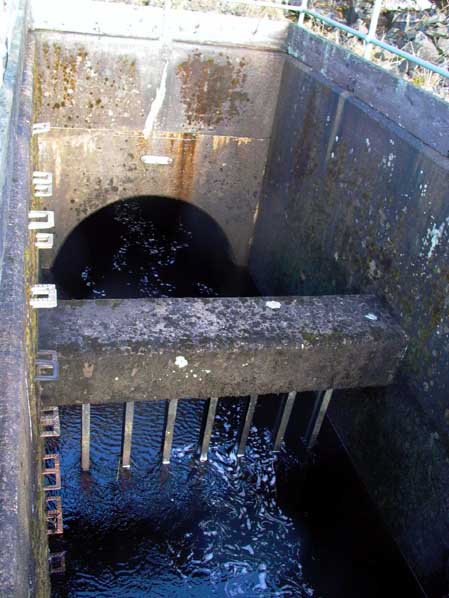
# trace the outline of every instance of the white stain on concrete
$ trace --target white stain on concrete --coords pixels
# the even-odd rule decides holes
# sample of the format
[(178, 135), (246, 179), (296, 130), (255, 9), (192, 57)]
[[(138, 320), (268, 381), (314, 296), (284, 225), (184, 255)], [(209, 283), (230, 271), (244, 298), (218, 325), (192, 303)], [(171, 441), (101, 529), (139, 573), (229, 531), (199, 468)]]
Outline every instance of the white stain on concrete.
[(188, 361), (186, 360), (184, 356), (177, 356), (175, 360), (175, 365), (181, 369), (187, 366), (188, 365)]
[(169, 165), (173, 163), (173, 159), (167, 156), (151, 155), (143, 155), (142, 157), (141, 155), (141, 160), (144, 164), (151, 165)]
[(277, 301), (267, 301), (265, 305), (271, 309), (276, 310), (281, 308), (281, 303)]
[(366, 314), (365, 317), (367, 319), (368, 319), (372, 321), (377, 321), (378, 319), (378, 317), (374, 314), (370, 312), (371, 313)]
[(168, 69), (168, 62), (166, 62), (163, 71), (160, 84), (157, 90), (155, 98), (152, 103), (144, 126), (143, 133), (145, 140), (149, 138), (154, 128), (155, 123), (158, 115), (162, 107), (165, 98), (166, 92), (166, 88)]
[(426, 243), (430, 244), (429, 249), (427, 256), (429, 260), (432, 256), (434, 251), (438, 245), (441, 239), (444, 232), (445, 228), (449, 223), (449, 217), (443, 221), (439, 227), (434, 224), (432, 229), (427, 232)]

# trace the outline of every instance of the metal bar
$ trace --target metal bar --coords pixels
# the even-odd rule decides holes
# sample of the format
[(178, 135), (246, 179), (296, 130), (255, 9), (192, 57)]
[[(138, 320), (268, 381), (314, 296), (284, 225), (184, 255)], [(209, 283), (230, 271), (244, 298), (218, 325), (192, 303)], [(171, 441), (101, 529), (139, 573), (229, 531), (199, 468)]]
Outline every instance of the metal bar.
[[(371, 16), (368, 34), (369, 40), (376, 39), (376, 32), (379, 18), (382, 6), (382, 0), (375, 0)], [(371, 57), (372, 46), (371, 41), (365, 41), (364, 56), (368, 61)]]
[(244, 456), (246, 446), (250, 429), (252, 424), (258, 397), (255, 395), (251, 395), (248, 401), (247, 405), (245, 418), (240, 437), (240, 440), (237, 452), (237, 457), (240, 458)]
[(208, 399), (207, 411), (203, 433), (202, 445), (201, 446), (200, 461), (207, 461), (208, 457), (208, 453), (211, 436), (212, 431), (215, 417), (216, 410), (218, 402), (218, 398), (213, 398)]
[(386, 50), (411, 62), (438, 74), (445, 78), (449, 78), (449, 71), (424, 60), (420, 59), (420, 58), (375, 38), (370, 38), (368, 34), (363, 33), (316, 12), (308, 9), (303, 12), (309, 16), (314, 18), (343, 31), (373, 45)]
[(133, 428), (134, 406), (134, 402), (126, 402), (124, 406), (123, 428), (122, 437), (122, 451), (121, 466), (124, 468), (130, 468), (131, 462), (131, 456), (132, 434)]
[(308, 450), (314, 446), (320, 431), (333, 393), (333, 389), (329, 389), (329, 390), (318, 392), (314, 405), (305, 436), (305, 444)]
[[(45, 454), (42, 459), (43, 461), (43, 466), (41, 474), (44, 478), (44, 488), (43, 488), (45, 492), (52, 491), (61, 490), (61, 477), (59, 455), (57, 454)], [(53, 460), (54, 466), (48, 464)]]
[(35, 377), (35, 381), (49, 381), (58, 379), (59, 372), (57, 352), (53, 350), (40, 350), (42, 351), (37, 351), (35, 364), (37, 371)]
[(255, 6), (275, 8), (291, 12), (303, 13), (308, 16), (316, 19), (330, 26), (341, 30), (366, 42), (390, 52), (420, 66), (438, 74), (443, 77), (449, 79), (449, 71), (402, 50), (370, 36), (323, 15), (307, 8), (300, 6), (295, 6), (266, 2), (255, 0), (225, 0), (230, 3), (234, 3), (249, 4)]
[(165, 432), (163, 449), (162, 464), (169, 464), (170, 462), (172, 445), (173, 441), (174, 431), (175, 424), (177, 411), (178, 401), (177, 399), (168, 400)]
[(81, 449), (81, 467), (82, 471), (88, 471), (90, 467), (90, 424), (91, 404), (82, 404), (82, 426)]
[(66, 552), (64, 551), (62, 552), (54, 553), (50, 553), (48, 558), (49, 566), (49, 571), (50, 575), (53, 574), (57, 574), (64, 573), (66, 567), (65, 558)]
[(299, 14), (298, 23), (299, 26), (303, 26), (304, 22), (305, 15), (305, 11), (308, 7), (308, 0), (302, 0), (302, 2), (301, 6), (302, 10)]
[(449, 79), (449, 71), (445, 69), (441, 68), (404, 51), (394, 47), (377, 39), (373, 39), (375, 40), (370, 40), (371, 44), (379, 47), (386, 50), (411, 62), (438, 74), (443, 77)]
[(46, 503), (47, 509), (46, 513), (47, 521), (47, 535), (58, 535), (63, 534), (63, 525), (62, 504), (61, 497), (52, 495), (46, 497)]
[(50, 408), (43, 408), (41, 412), (40, 421), (40, 438), (55, 438), (60, 436), (60, 424), (59, 411), (58, 407), (52, 407)]
[(276, 434), (273, 451), (277, 452), (280, 450), (284, 437), (291, 414), (295, 401), (297, 394), (296, 392), (290, 392), (287, 397), (281, 409), (282, 409), (280, 416), (279, 423)]

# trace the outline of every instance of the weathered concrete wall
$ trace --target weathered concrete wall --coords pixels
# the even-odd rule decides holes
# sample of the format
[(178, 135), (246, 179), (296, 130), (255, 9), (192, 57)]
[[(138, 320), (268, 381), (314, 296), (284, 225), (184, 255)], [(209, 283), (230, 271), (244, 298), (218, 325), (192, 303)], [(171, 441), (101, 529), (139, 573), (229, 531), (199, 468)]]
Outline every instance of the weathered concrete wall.
[[(190, 202), (204, 210), (220, 225), (229, 240), (234, 260), (239, 264), (246, 264), (262, 181), (284, 56), (278, 51), (172, 42), (172, 30), (169, 42), (44, 32), (37, 34), (35, 121), (51, 122), (51, 132), (39, 136), (34, 169), (54, 173), (53, 197), (39, 205), (55, 211), (56, 225), (54, 250), (46, 253), (42, 266), (49, 267), (66, 237), (80, 221), (93, 212), (120, 199), (141, 195), (157, 195), (177, 198)], [(148, 154), (167, 156), (173, 163), (164, 166), (143, 164), (141, 157)], [(173, 30), (179, 22), (180, 15), (173, 17)]]
[(344, 48), (306, 30), (290, 25), (286, 44), (288, 54), (300, 60), (304, 65), (308, 66), (382, 114), (444, 156), (449, 154), (449, 122), (447, 118), (448, 104), (434, 95), (408, 83), (403, 79), (393, 76), (385, 69), (361, 58)]
[[(443, 593), (445, 560), (449, 549), (449, 506), (446, 499), (449, 482), (448, 428), (449, 424), (448, 350), (449, 316), (449, 160), (384, 116), (291, 57), (285, 65), (264, 188), (249, 265), (263, 294), (313, 294), (369, 291), (387, 299), (410, 338), (409, 350), (401, 373), (403, 383), (387, 392), (360, 394), (357, 401), (350, 401), (345, 392), (335, 401), (330, 414), (361, 475), (404, 554), (433, 597)], [(449, 106), (444, 117), (449, 124)]]
[(47, 534), (41, 486), (40, 465), (41, 450), (37, 420), (37, 403), (34, 388), (34, 353), (36, 345), (36, 319), (28, 304), (29, 286), (35, 282), (37, 275), (36, 252), (28, 244), (27, 218), (29, 195), (29, 144), (31, 113), (32, 61), (29, 56), (24, 69), (25, 42), (26, 2), (19, 2), (8, 57), (8, 63), (3, 86), (0, 90), (0, 231), (1, 235), (0, 274), (0, 533), (0, 596), (7, 597), (48, 596)]

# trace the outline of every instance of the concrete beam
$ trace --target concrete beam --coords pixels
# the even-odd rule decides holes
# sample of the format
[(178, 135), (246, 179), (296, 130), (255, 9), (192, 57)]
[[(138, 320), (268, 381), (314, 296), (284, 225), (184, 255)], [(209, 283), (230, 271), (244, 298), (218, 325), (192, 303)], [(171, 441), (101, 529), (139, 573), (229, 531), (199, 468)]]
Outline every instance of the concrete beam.
[(289, 24), (287, 20), (276, 21), (261, 18), (261, 11), (253, 18), (221, 14), (188, 10), (165, 10), (157, 7), (129, 5), (118, 3), (84, 0), (78, 0), (76, 5), (58, 0), (32, 0), (32, 29), (107, 36), (160, 40), (166, 43), (170, 41), (181, 41), (186, 43), (251, 47), (263, 49), (285, 50)]
[(405, 350), (406, 337), (383, 306), (373, 296), (326, 296), (320, 297), (246, 298), (98, 300), (94, 301), (64, 301), (55, 309), (42, 311), (39, 315), (40, 348), (57, 349), (60, 369), (59, 379), (44, 387), (43, 402), (49, 405), (138, 401), (192, 397), (199, 398), (233, 396), (383, 385), (391, 383)]

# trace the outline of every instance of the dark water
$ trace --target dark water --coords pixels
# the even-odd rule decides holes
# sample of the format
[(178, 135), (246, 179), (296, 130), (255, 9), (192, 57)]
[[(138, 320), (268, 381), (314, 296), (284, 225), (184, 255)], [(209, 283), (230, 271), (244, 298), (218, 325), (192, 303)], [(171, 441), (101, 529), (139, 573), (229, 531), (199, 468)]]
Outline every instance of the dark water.
[(146, 200), (137, 198), (113, 204), (88, 218), (69, 236), (55, 262), (52, 272), (61, 298), (91, 298), (176, 297), (251, 296), (258, 293), (247, 272), (234, 266), (227, 240), (219, 226), (204, 212), (179, 200), (151, 197)]
[[(182, 400), (178, 409), (171, 466), (160, 465), (165, 403), (136, 403), (134, 424), (131, 472), (119, 471), (122, 416), (122, 406), (92, 406), (91, 472), (80, 473), (80, 408), (61, 408), (61, 437), (57, 444), (61, 460), (63, 485), (64, 537), (50, 538), (52, 551), (67, 550), (67, 573), (53, 577), (53, 597), (248, 597), (315, 597), (330, 598), (419, 596), (412, 580), (376, 516), (330, 427), (326, 426), (316, 454), (305, 457), (298, 437), (311, 398), (304, 394), (297, 403), (282, 452), (276, 456), (271, 453), (271, 434), (280, 398), (263, 396), (258, 405), (245, 460), (236, 462), (235, 446), (244, 399), (220, 400), (208, 463), (200, 464), (196, 455), (204, 405), (202, 401)], [(113, 205), (87, 220), (68, 240), (52, 272), (61, 292), (67, 298), (248, 295), (257, 294), (247, 273), (233, 267), (226, 241), (217, 226), (201, 212), (175, 201), (154, 198)]]

